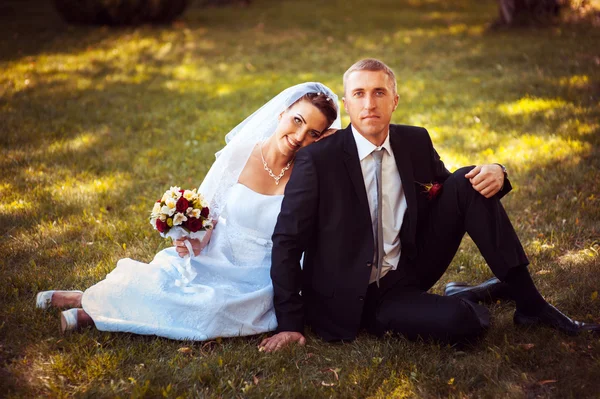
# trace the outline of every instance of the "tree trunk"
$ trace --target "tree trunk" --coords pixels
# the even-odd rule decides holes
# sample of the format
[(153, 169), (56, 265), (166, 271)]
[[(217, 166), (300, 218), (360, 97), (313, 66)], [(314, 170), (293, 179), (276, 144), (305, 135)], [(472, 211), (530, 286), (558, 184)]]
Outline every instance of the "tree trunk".
[(186, 8), (191, 0), (53, 0), (58, 11), (68, 23), (76, 24), (105, 25), (132, 25), (144, 23), (166, 23), (171, 21), (180, 15)]
[(563, 5), (560, 0), (498, 0), (499, 6), (499, 19), (498, 24), (503, 25), (522, 25), (534, 22), (546, 21), (559, 15), (560, 10)]

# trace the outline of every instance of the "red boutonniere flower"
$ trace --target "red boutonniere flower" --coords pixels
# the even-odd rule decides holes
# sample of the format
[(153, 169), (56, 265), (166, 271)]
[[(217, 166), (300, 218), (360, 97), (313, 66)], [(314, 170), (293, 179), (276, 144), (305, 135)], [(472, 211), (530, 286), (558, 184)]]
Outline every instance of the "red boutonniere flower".
[(429, 200), (432, 200), (436, 198), (441, 192), (443, 188), (443, 184), (437, 182), (429, 183), (425, 184), (416, 182), (423, 188), (423, 193), (426, 195)]

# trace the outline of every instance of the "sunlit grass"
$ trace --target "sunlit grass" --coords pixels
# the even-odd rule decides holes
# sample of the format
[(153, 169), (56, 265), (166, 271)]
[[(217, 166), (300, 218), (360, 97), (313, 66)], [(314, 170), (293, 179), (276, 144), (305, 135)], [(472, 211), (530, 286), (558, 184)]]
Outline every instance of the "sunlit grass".
[(519, 115), (525, 115), (539, 112), (543, 112), (548, 115), (552, 115), (553, 110), (565, 107), (569, 105), (563, 100), (559, 99), (546, 99), (524, 98), (515, 102), (504, 104), (499, 107), (499, 110), (503, 113), (510, 116)]
[[(67, 27), (52, 13), (51, 2), (10, 2), (6, 8), (20, 11), (0, 17), (0, 123), (0, 300), (0, 392), (16, 396), (161, 396), (236, 397), (590, 397), (600, 390), (599, 341), (588, 337), (569, 339), (544, 330), (523, 332), (512, 325), (512, 304), (493, 306), (493, 327), (482, 343), (465, 351), (390, 337), (378, 341), (363, 334), (356, 342), (331, 345), (309, 335), (309, 346), (270, 356), (255, 351), (260, 337), (193, 343), (92, 331), (61, 338), (57, 333), (57, 314), (33, 311), (34, 293), (47, 288), (84, 289), (109, 274), (119, 259), (127, 257), (147, 262), (167, 244), (152, 230), (147, 220), (153, 199), (172, 184), (196, 188), (212, 163), (225, 133), (281, 90), (302, 81), (322, 81), (343, 97), (341, 75), (355, 60), (370, 56), (381, 58), (397, 71), (400, 102), (392, 122), (426, 126), (446, 165), (452, 170), (467, 164), (501, 162), (507, 165), (515, 190), (503, 200), (531, 261), (531, 271), (542, 293), (568, 315), (587, 321), (597, 321), (600, 314), (598, 260), (600, 229), (600, 123), (598, 30), (576, 24), (491, 33), (485, 29), (496, 15), (495, 3), (464, 0), (290, 1), (254, 0), (252, 7), (203, 8), (196, 3), (179, 22), (169, 26), (111, 29), (103, 27)], [(481, 281), (491, 274), (468, 237), (435, 293), (449, 280)]]

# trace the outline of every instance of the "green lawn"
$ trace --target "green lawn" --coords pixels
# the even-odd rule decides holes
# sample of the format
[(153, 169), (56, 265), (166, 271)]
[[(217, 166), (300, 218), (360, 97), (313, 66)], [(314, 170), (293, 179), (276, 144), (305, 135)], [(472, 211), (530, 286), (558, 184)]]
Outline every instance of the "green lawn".
[[(489, 32), (486, 27), (497, 15), (494, 1), (444, 0), (255, 0), (250, 8), (190, 8), (180, 22), (170, 26), (115, 29), (65, 26), (45, 1), (39, 0), (5, 0), (0, 6), (0, 385), (0, 396), (183, 397), (600, 397), (600, 337), (587, 336), (571, 338), (543, 329), (525, 331), (512, 325), (513, 304), (493, 305), (493, 328), (476, 346), (462, 350), (393, 337), (377, 340), (365, 334), (353, 343), (327, 344), (309, 333), (307, 346), (273, 354), (259, 353), (256, 348), (262, 336), (194, 343), (89, 330), (63, 337), (58, 332), (58, 311), (43, 312), (33, 309), (36, 291), (55, 288), (82, 290), (100, 280), (125, 256), (147, 262), (166, 244), (146, 221), (153, 202), (169, 185), (198, 186), (230, 129), (284, 87), (306, 80), (320, 80), (342, 95), (342, 72), (358, 59), (370, 56), (382, 59), (397, 71), (400, 100), (393, 122), (426, 126), (449, 169), (480, 162), (501, 162), (507, 164), (515, 190), (503, 200), (530, 257), (532, 274), (543, 295), (567, 314), (584, 321), (600, 321), (600, 257), (600, 30), (584, 24)], [(435, 291), (439, 293), (448, 280), (482, 281), (491, 275), (471, 240), (467, 240)]]

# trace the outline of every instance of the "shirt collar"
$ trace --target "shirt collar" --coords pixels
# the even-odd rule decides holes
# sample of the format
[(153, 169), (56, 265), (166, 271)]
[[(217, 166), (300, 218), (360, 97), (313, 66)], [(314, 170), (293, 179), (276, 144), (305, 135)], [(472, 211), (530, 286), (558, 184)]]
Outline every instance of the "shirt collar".
[(352, 124), (351, 126), (352, 132), (356, 143), (359, 157), (359, 161), (361, 161), (373, 152), (374, 150), (383, 148), (387, 151), (388, 155), (392, 153), (390, 144), (389, 133), (389, 128), (388, 133), (384, 142), (379, 148), (373, 144), (360, 134)]

